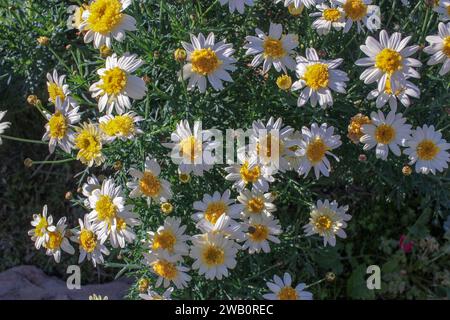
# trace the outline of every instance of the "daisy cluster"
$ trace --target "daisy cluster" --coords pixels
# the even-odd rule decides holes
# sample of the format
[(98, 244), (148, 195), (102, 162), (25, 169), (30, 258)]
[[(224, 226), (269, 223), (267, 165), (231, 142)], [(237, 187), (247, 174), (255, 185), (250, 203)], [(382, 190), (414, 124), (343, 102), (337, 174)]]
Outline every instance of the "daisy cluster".
[[(162, 295), (150, 288), (142, 299), (169, 299), (174, 285), (178, 290), (187, 287), (193, 271), (209, 280), (227, 278), (238, 263), (239, 251), (250, 254), (269, 253), (272, 246), (280, 244), (283, 229), (276, 215), (275, 195), (269, 187), (287, 171), (293, 171), (306, 178), (312, 171), (315, 179), (332, 174), (332, 163), (340, 160), (335, 150), (342, 145), (341, 137), (330, 124), (315, 122), (297, 129), (284, 124), (281, 118), (270, 117), (267, 122), (261, 119), (253, 122), (248, 145), (238, 151), (238, 162), (224, 166), (226, 181), (231, 181), (232, 189), (218, 190), (205, 195), (192, 204), (191, 220), (195, 225), (195, 232), (187, 234), (188, 226), (178, 217), (167, 217), (162, 226), (145, 232), (143, 262), (156, 277), (154, 286), (168, 288)], [(420, 89), (412, 82), (420, 76), (418, 69), (423, 64), (414, 57), (419, 49), (419, 45), (408, 45), (412, 37), (381, 30), (377, 37), (369, 35), (359, 49), (367, 56), (356, 61), (354, 65), (365, 68), (359, 79), (373, 87), (366, 98), (375, 100), (377, 109), (368, 116), (359, 114), (352, 118), (349, 128), (349, 138), (367, 150), (375, 149), (375, 157), (383, 160), (405, 154), (418, 173), (424, 174), (441, 172), (448, 168), (450, 146), (433, 124), (424, 124), (414, 129), (403, 114), (397, 112), (399, 102), (406, 108), (412, 104), (411, 98), (420, 99)], [(169, 214), (174, 210), (170, 200), (174, 197), (171, 185), (165, 178), (157, 158), (147, 154), (144, 163), (137, 163), (128, 168), (124, 182), (116, 182), (113, 177), (89, 176), (82, 186), (82, 204), (86, 212), (78, 227), (66, 231), (66, 217), (61, 218), (55, 226), (45, 206), (42, 213), (34, 215), (30, 235), (37, 249), (43, 248), (59, 263), (62, 251), (74, 255), (75, 250), (70, 241), (78, 245), (80, 263), (87, 259), (95, 265), (104, 263), (104, 256), (109, 254), (108, 247), (123, 248), (137, 240), (136, 229), (143, 222), (133, 206), (143, 198), (148, 205), (159, 204), (163, 213)], [(120, 56), (112, 52), (97, 71), (97, 81), (89, 86), (89, 92), (97, 103), (96, 117), (86, 118), (66, 82), (66, 77), (54, 70), (47, 75), (48, 102), (53, 106), (53, 113), (37, 104), (47, 121), (43, 140), (48, 142), (49, 152), (54, 153), (57, 147), (67, 154), (76, 153), (76, 158), (89, 168), (102, 165), (106, 161), (105, 148), (122, 141), (134, 142), (143, 132), (139, 125), (146, 119), (133, 110), (133, 102), (144, 98), (148, 92), (146, 82), (136, 74), (144, 61), (134, 54), (126, 53)], [(326, 60), (320, 50), (310, 47), (299, 53), (299, 35), (285, 32), (281, 24), (271, 23), (267, 31), (257, 28), (245, 38), (245, 56), (251, 56), (250, 68), (262, 68), (263, 75), (272, 72), (281, 73), (276, 83), (282, 90), (298, 92), (297, 107), (333, 108), (335, 95), (345, 95), (350, 77), (341, 67), (344, 60), (341, 56)], [(212, 33), (190, 35), (190, 42), (181, 42), (182, 49), (175, 54), (184, 64), (179, 72), (179, 79), (188, 89), (207, 94), (209, 85), (215, 91), (224, 90), (233, 80), (231, 75), (238, 69), (234, 46)], [(380, 9), (372, 0), (275, 0), (284, 5), (293, 14), (299, 14), (306, 8), (314, 20), (311, 26), (320, 37), (333, 32), (374, 32), (381, 28)], [(133, 0), (93, 0), (83, 6), (69, 6), (68, 27), (78, 30), (86, 43), (104, 51), (112, 50), (112, 43), (125, 41), (127, 32), (136, 31), (136, 20), (125, 12)], [(172, 159), (177, 161), (180, 180), (188, 181), (190, 176), (202, 176), (216, 166), (203, 159), (208, 150), (218, 147), (209, 132), (185, 119), (178, 122), (169, 142), (162, 145), (172, 150)], [(306, 236), (319, 235), (325, 245), (336, 246), (336, 238), (347, 238), (345, 229), (351, 217), (348, 206), (340, 206), (335, 200), (317, 199), (303, 228)], [(439, 74), (443, 76), (450, 71), (450, 45), (449, 0), (441, 0), (435, 8), (442, 22), (436, 26), (437, 34), (426, 36), (429, 45), (423, 51), (430, 55), (428, 65), (442, 64)], [(267, 285), (271, 292), (263, 296), (268, 299), (313, 299), (304, 282), (293, 287), (291, 276), (286, 272), (283, 277), (275, 276)], [(244, 14), (257, 0), (220, 0), (220, 5), (227, 5), (231, 13)], [(274, 170), (270, 145), (275, 143), (279, 152), (278, 169)], [(0, 123), (0, 134), (9, 127), (9, 123)], [(381, 109), (387, 104), (390, 109), (386, 114)], [(270, 132), (265, 137), (259, 134), (260, 130)], [(295, 73), (297, 79), (291, 80), (290, 72)]]

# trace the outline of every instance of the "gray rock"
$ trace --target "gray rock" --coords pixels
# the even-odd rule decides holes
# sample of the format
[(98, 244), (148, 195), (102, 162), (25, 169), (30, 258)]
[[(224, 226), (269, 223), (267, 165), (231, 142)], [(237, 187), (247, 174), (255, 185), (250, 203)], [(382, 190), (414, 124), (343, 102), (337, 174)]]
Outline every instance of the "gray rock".
[(0, 300), (86, 300), (94, 293), (101, 296), (108, 296), (109, 300), (121, 300), (127, 292), (132, 283), (132, 279), (122, 278), (108, 283), (83, 285), (80, 290), (69, 290), (66, 285), (66, 282), (55, 277), (48, 276), (41, 270), (34, 266), (25, 266), (17, 266), (0, 273)]

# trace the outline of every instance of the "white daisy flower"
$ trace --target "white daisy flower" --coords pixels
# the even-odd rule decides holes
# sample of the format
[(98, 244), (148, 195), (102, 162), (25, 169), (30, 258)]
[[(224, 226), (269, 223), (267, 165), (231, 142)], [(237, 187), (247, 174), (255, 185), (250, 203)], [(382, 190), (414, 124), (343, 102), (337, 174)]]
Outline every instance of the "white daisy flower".
[(205, 275), (205, 279), (212, 280), (216, 278), (220, 280), (224, 277), (229, 277), (228, 269), (234, 269), (237, 263), (236, 260), (236, 255), (238, 250), (234, 241), (227, 238), (220, 234), (209, 233), (211, 234), (208, 234), (197, 235), (192, 237), (192, 242), (193, 244), (191, 248), (190, 256), (195, 260), (192, 266), (193, 269), (198, 269), (198, 274)]
[(183, 67), (182, 76), (184, 80), (190, 79), (187, 85), (188, 90), (193, 90), (197, 86), (202, 94), (206, 91), (207, 83), (207, 79), (216, 91), (224, 89), (222, 81), (232, 82), (233, 81), (228, 72), (233, 72), (236, 68), (234, 65), (236, 59), (232, 57), (234, 50), (231, 44), (227, 44), (223, 41), (216, 43), (214, 33), (210, 33), (206, 39), (201, 32), (197, 37), (191, 34), (191, 44), (183, 41), (182, 45), (187, 52), (187, 63)]
[(227, 188), (222, 195), (216, 190), (212, 196), (208, 194), (204, 194), (202, 201), (196, 201), (193, 203), (193, 207), (197, 212), (191, 216), (195, 221), (206, 220), (213, 224), (215, 224), (219, 218), (223, 215), (227, 215), (233, 218), (238, 218), (240, 213), (242, 209), (242, 205), (238, 204), (235, 204), (235, 199), (230, 199), (231, 192)]
[(75, 250), (65, 235), (66, 231), (66, 217), (62, 217), (57, 223), (55, 230), (48, 233), (48, 241), (44, 242), (43, 246), (46, 250), (46, 255), (54, 257), (56, 263), (60, 263), (61, 254), (61, 250), (62, 250), (71, 255), (75, 254)]
[(379, 36), (380, 42), (371, 36), (367, 37), (365, 45), (361, 45), (360, 49), (369, 57), (356, 60), (355, 64), (359, 66), (367, 66), (368, 68), (361, 74), (360, 78), (365, 84), (369, 84), (378, 81), (378, 90), (381, 91), (385, 90), (387, 80), (390, 79), (391, 88), (394, 92), (400, 89), (398, 85), (406, 86), (406, 78), (420, 78), (419, 74), (414, 68), (422, 66), (421, 62), (416, 59), (409, 57), (418, 51), (419, 45), (407, 46), (412, 36), (407, 37), (402, 40), (400, 33), (393, 33), (390, 38), (386, 31), (382, 30)]
[(270, 167), (259, 164), (256, 156), (249, 156), (242, 152), (238, 152), (238, 163), (232, 164), (224, 169), (229, 174), (224, 178), (230, 181), (234, 181), (233, 186), (235, 188), (240, 192), (251, 184), (253, 190), (264, 192), (268, 191), (269, 187), (269, 182), (274, 182), (275, 180), (272, 175), (274, 173)]
[(170, 255), (167, 251), (163, 250), (151, 253), (144, 253), (144, 259), (145, 263), (151, 267), (151, 271), (155, 273), (158, 277), (156, 282), (155, 287), (159, 287), (162, 283), (165, 289), (172, 283), (179, 289), (187, 288), (187, 282), (191, 281), (191, 277), (186, 273), (189, 271), (189, 268), (182, 266), (179, 262), (179, 255)]
[(139, 294), (139, 297), (144, 300), (172, 300), (171, 295), (174, 289), (173, 287), (169, 287), (169, 288), (165, 290), (165, 292), (161, 295), (155, 291), (151, 290), (151, 288), (149, 288), (147, 294)]
[(179, 171), (183, 174), (190, 174), (191, 172), (195, 175), (202, 176), (204, 171), (209, 171), (213, 166), (207, 162), (205, 150), (210, 148), (214, 148), (217, 144), (212, 143), (209, 141), (210, 137), (207, 131), (201, 129), (201, 122), (195, 122), (192, 132), (188, 120), (183, 120), (177, 124), (176, 131), (171, 134), (172, 143), (163, 143), (163, 146), (172, 149), (171, 156), (173, 162), (179, 164)]
[(316, 178), (318, 180), (321, 174), (328, 177), (331, 170), (331, 165), (327, 157), (327, 155), (334, 157), (336, 161), (340, 160), (332, 153), (330, 151), (339, 147), (342, 143), (340, 139), (340, 135), (333, 135), (334, 131), (334, 127), (328, 127), (326, 123), (323, 124), (319, 127), (317, 123), (313, 123), (310, 129), (306, 127), (302, 127), (302, 139), (299, 148), (296, 153), (299, 156), (301, 156), (298, 172), (306, 177), (313, 167)]
[(166, 201), (172, 199), (172, 193), (170, 183), (166, 180), (159, 177), (161, 169), (157, 161), (148, 157), (145, 159), (145, 167), (143, 172), (131, 167), (128, 173), (133, 177), (133, 181), (127, 182), (127, 187), (131, 189), (129, 196), (130, 198), (145, 197), (150, 205), (152, 200), (157, 203)]
[(65, 82), (66, 75), (59, 76), (57, 71), (53, 69), (53, 73), (47, 73), (46, 78), (47, 76), (47, 88), (49, 97), (48, 101), (52, 103), (56, 103), (56, 99), (58, 96), (61, 100), (61, 102), (65, 102), (66, 99), (70, 102), (68, 103), (73, 102), (70, 96), (71, 92), (68, 85)]
[(253, 6), (254, 4), (253, 0), (220, 0), (220, 3), (223, 7), (227, 2), (228, 4), (230, 13), (232, 13), (236, 10), (241, 14), (243, 14), (244, 13), (245, 5), (249, 6)]
[(191, 237), (185, 234), (186, 226), (181, 224), (181, 219), (174, 217), (169, 217), (164, 220), (164, 225), (159, 227), (156, 232), (150, 231), (148, 233), (148, 240), (145, 244), (150, 248), (150, 252), (161, 251), (159, 250), (167, 251), (171, 255), (177, 255), (181, 256), (188, 255), (189, 251), (188, 245), (186, 243)]
[(245, 54), (255, 56), (251, 63), (251, 67), (256, 67), (262, 63), (263, 63), (263, 72), (265, 73), (269, 71), (272, 65), (279, 73), (283, 70), (286, 74), (288, 70), (295, 70), (295, 61), (292, 56), (295, 54), (294, 50), (298, 45), (298, 37), (293, 34), (282, 34), (282, 25), (278, 24), (270, 23), (269, 32), (268, 36), (264, 32), (257, 28), (255, 30), (257, 36), (247, 36), (246, 39), (247, 43), (243, 46), (247, 50)]
[(445, 22), (446, 21), (450, 20), (450, 0), (440, 0), (438, 6), (435, 6), (433, 10), (439, 14), (439, 19)]
[(105, 68), (98, 69), (97, 73), (100, 77), (100, 80), (92, 85), (89, 89), (92, 93), (92, 98), (99, 98), (98, 103), (99, 112), (103, 112), (106, 108), (106, 114), (111, 114), (114, 108), (118, 114), (123, 114), (125, 110), (131, 108), (131, 103), (130, 98), (136, 100), (140, 100), (146, 95), (147, 89), (146, 85), (143, 79), (131, 74), (135, 71), (143, 64), (143, 60), (137, 58), (135, 54), (131, 55), (127, 53), (119, 58), (114, 54), (106, 58), (106, 63)]
[(352, 216), (346, 213), (348, 206), (342, 206), (338, 207), (338, 203), (336, 201), (330, 202), (327, 200), (322, 201), (318, 200), (316, 205), (311, 212), (310, 215), (309, 223), (303, 227), (305, 232), (306, 236), (310, 236), (314, 234), (318, 234), (323, 237), (324, 245), (330, 244), (331, 246), (335, 246), (336, 242), (336, 236), (342, 238), (346, 238), (347, 236), (344, 230), (347, 226), (347, 221), (349, 221)]
[(251, 156), (257, 157), (259, 163), (265, 166), (271, 166), (274, 171), (279, 170), (283, 172), (289, 169), (289, 164), (287, 158), (294, 155), (294, 151), (290, 149), (296, 142), (290, 139), (289, 139), (294, 130), (294, 129), (289, 126), (282, 126), (282, 121), (281, 117), (276, 120), (271, 116), (266, 125), (260, 120), (254, 121), (252, 125), (253, 129), (252, 134), (250, 137), (250, 145), (249, 147)]
[(272, 193), (264, 193), (253, 190), (243, 189), (237, 199), (243, 206), (242, 212), (242, 216), (245, 220), (245, 218), (257, 217), (263, 215), (269, 216), (278, 209), (276, 207), (272, 202), (274, 201), (274, 197)]
[(346, 83), (349, 79), (346, 72), (336, 69), (343, 62), (342, 58), (328, 61), (319, 59), (316, 49), (310, 48), (306, 50), (306, 58), (298, 55), (297, 60), (296, 74), (299, 80), (293, 83), (291, 90), (294, 91), (302, 89), (297, 102), (297, 106), (303, 106), (310, 100), (311, 105), (314, 107), (318, 104), (323, 108), (333, 105), (333, 98), (331, 92), (331, 90), (341, 93), (346, 93)]
[(253, 216), (248, 220), (244, 222), (244, 226), (247, 230), (246, 239), (242, 247), (243, 250), (249, 249), (248, 250), (250, 254), (259, 253), (261, 250), (265, 253), (270, 253), (270, 248), (269, 241), (278, 244), (281, 242), (277, 236), (282, 233), (282, 230), (278, 220), (274, 219), (274, 216), (264, 215)]
[[(93, 228), (101, 241), (104, 242), (111, 233), (113, 225), (118, 227), (118, 223), (121, 226), (126, 226), (122, 220), (129, 217), (132, 206), (125, 205), (125, 198), (123, 194), (121, 186), (116, 186), (113, 179), (109, 178), (103, 181), (100, 189), (95, 189), (89, 197), (89, 207), (93, 210), (87, 215), (92, 223)], [(131, 223), (131, 221), (126, 221)]]
[(67, 20), (67, 26), (68, 30), (70, 30), (75, 29), (80, 30), (81, 25), (83, 22), (83, 12), (87, 9), (87, 5), (78, 6), (76, 5), (70, 5), (67, 9), (67, 13), (69, 13), (69, 16)]
[(289, 7), (290, 5), (294, 5), (295, 8), (299, 8), (304, 6), (308, 8), (310, 8), (310, 7), (323, 2), (325, 0), (275, 0), (275, 3), (278, 3), (283, 2), (285, 7)]
[(404, 150), (404, 154), (407, 154), (411, 165), (415, 163), (415, 169), (417, 173), (427, 174), (430, 172), (434, 174), (448, 168), (448, 164), (450, 161), (450, 153), (446, 150), (450, 150), (450, 144), (446, 140), (442, 138), (442, 133), (435, 130), (434, 126), (423, 125), (425, 126), (419, 127), (414, 130), (413, 129), (412, 138), (406, 142), (407, 149)]
[(79, 248), (80, 254), (78, 262), (79, 264), (83, 262), (86, 257), (89, 262), (91, 259), (94, 266), (98, 264), (103, 264), (104, 262), (103, 254), (109, 255), (109, 251), (104, 244), (100, 240), (95, 233), (92, 225), (89, 220), (88, 213), (84, 217), (84, 221), (79, 219), (80, 230), (72, 229), (72, 235), (71, 240), (79, 244)]
[(407, 119), (402, 117), (401, 113), (396, 114), (394, 110), (391, 110), (385, 118), (384, 114), (380, 111), (371, 113), (371, 124), (362, 124), (361, 131), (365, 134), (360, 138), (360, 142), (364, 143), (364, 150), (370, 150), (376, 146), (376, 157), (386, 161), (390, 150), (397, 156), (402, 155), (399, 146), (405, 146), (406, 142), (410, 137), (412, 125), (406, 124)]
[(63, 102), (58, 95), (55, 101), (55, 111), (52, 115), (44, 111), (46, 117), (48, 121), (45, 127), (46, 131), (42, 139), (44, 141), (49, 141), (49, 152), (53, 153), (57, 145), (58, 146), (67, 153), (71, 153), (72, 148), (74, 147), (73, 142), (75, 135), (74, 129), (71, 126), (79, 122), (81, 117), (79, 111), (79, 105), (72, 109), (72, 107), (66, 98)]
[(299, 283), (296, 287), (292, 287), (292, 279), (289, 273), (285, 273), (282, 280), (278, 275), (274, 275), (273, 282), (267, 282), (266, 284), (272, 292), (267, 294), (263, 295), (263, 298), (269, 300), (313, 300), (313, 295), (309, 292), (304, 290), (307, 286), (303, 283)]
[(354, 23), (358, 24), (357, 25), (357, 33), (362, 32), (364, 26), (370, 31), (374, 31), (380, 28), (381, 22), (380, 20), (381, 18), (380, 8), (375, 5), (371, 5), (372, 0), (331, 0), (332, 3), (336, 4), (341, 7), (344, 12), (345, 20), (344, 33), (346, 33), (350, 30)]
[(442, 76), (450, 72), (450, 22), (446, 24), (441, 22), (438, 26), (438, 35), (428, 36), (427, 35), (426, 40), (430, 45), (424, 48), (424, 52), (432, 55), (426, 64), (431, 65), (435, 65), (441, 63), (443, 64), (438, 74)]
[[(209, 220), (203, 219), (197, 222), (196, 227), (204, 233), (209, 233), (220, 234), (227, 238), (239, 241), (242, 241), (245, 237), (242, 224), (234, 220), (229, 216), (225, 214), (222, 214), (215, 223), (210, 222)], [(235, 247), (238, 247), (237, 243)]]
[(317, 19), (313, 22), (312, 27), (316, 30), (319, 35), (325, 35), (329, 33), (332, 28), (339, 31), (345, 26), (345, 15), (343, 9), (340, 7), (336, 7), (336, 5), (332, 3), (331, 6), (324, 4), (317, 5), (316, 8), (320, 11), (308, 15), (311, 17), (317, 17)]
[(49, 239), (49, 233), (55, 231), (56, 227), (52, 225), (53, 221), (53, 217), (51, 215), (47, 216), (48, 210), (45, 204), (43, 208), (42, 214), (34, 214), (31, 224), (34, 228), (28, 231), (28, 235), (31, 236), (31, 240), (35, 242), (36, 249), (40, 249), (43, 244), (47, 243)]
[(135, 139), (134, 138), (138, 135), (143, 133), (143, 131), (135, 125), (144, 119), (140, 116), (133, 112), (128, 112), (121, 115), (111, 116), (113, 115), (108, 115), (102, 116), (99, 120), (99, 126), (100, 130), (104, 133), (106, 142), (111, 142), (118, 138), (123, 141)]
[(420, 89), (410, 81), (406, 80), (404, 85), (398, 83), (396, 86), (399, 88), (396, 92), (392, 91), (391, 80), (388, 78), (386, 82), (386, 87), (380, 94), (380, 90), (376, 89), (370, 92), (367, 97), (368, 100), (376, 99), (376, 104), (377, 108), (381, 108), (388, 102), (391, 110), (396, 111), (398, 106), (397, 99), (399, 100), (402, 105), (406, 108), (410, 106), (411, 102), (410, 97), (420, 99)]
[(136, 19), (122, 12), (131, 4), (133, 0), (93, 0), (82, 14), (82, 22), (79, 28), (82, 31), (87, 31), (84, 36), (84, 42), (87, 43), (93, 42), (95, 48), (100, 48), (103, 44), (110, 48), (112, 45), (112, 38), (120, 42), (124, 40), (126, 31), (136, 31)]
[[(9, 128), (11, 124), (10, 122), (0, 122), (0, 131), (0, 135), (2, 134), (6, 131), (5, 130)], [(7, 112), (8, 111), (0, 111), (0, 121), (3, 119)], [(2, 144), (2, 140), (1, 135), (0, 138), (0, 145)]]

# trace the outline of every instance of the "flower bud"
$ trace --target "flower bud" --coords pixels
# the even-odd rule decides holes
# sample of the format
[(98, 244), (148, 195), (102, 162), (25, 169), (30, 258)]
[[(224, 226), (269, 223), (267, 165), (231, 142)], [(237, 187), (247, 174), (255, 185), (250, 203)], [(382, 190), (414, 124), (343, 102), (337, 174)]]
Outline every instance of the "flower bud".
[(39, 45), (43, 46), (47, 46), (49, 44), (50, 40), (48, 37), (44, 36), (41, 36), (37, 38), (37, 41)]
[(174, 59), (178, 62), (184, 62), (186, 60), (187, 56), (187, 54), (185, 50), (181, 48), (179, 48), (174, 51)]
[(285, 90), (286, 91), (290, 89), (292, 85), (292, 80), (290, 76), (286, 74), (278, 77), (276, 81), (277, 85), (281, 90)]

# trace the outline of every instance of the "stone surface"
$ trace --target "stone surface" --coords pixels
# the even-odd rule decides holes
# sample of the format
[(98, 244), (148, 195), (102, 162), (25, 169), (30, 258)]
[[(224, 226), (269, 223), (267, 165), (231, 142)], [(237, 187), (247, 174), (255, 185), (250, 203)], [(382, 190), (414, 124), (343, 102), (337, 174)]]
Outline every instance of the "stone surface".
[(87, 300), (92, 293), (103, 296), (108, 296), (109, 300), (119, 300), (123, 298), (132, 283), (131, 279), (122, 278), (112, 282), (101, 284), (96, 284), (82, 285), (80, 290), (71, 290), (67, 289), (66, 282), (55, 277), (48, 276), (41, 270), (34, 266), (17, 266), (0, 273), (0, 300), (70, 300)]

